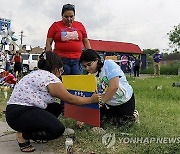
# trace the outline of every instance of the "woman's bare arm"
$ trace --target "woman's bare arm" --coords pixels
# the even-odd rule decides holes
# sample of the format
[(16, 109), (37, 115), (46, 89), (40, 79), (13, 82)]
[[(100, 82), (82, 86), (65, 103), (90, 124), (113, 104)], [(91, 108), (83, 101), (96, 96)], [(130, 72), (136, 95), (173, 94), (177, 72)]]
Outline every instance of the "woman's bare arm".
[(106, 102), (112, 98), (115, 94), (119, 87), (119, 77), (115, 77), (110, 80), (109, 81), (109, 86), (105, 94), (102, 98), (102, 101), (105, 102)]
[(87, 49), (91, 49), (91, 48), (88, 38), (83, 38), (83, 44), (86, 50)]
[(68, 92), (65, 88), (62, 83), (53, 83), (48, 85), (48, 89), (51, 96), (56, 97), (68, 103), (80, 105), (83, 104), (88, 104), (92, 103), (99, 102), (101, 98), (101, 95), (99, 94), (94, 94), (90, 97), (82, 97), (73, 95)]
[(52, 46), (53, 38), (47, 38), (46, 41), (46, 51), (52, 51)]

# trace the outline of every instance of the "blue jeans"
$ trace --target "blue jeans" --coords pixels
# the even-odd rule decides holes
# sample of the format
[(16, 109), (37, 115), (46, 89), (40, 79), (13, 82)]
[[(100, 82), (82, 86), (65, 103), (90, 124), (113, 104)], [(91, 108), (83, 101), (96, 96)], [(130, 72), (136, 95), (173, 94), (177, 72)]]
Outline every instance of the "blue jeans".
[(6, 62), (5, 70), (8, 71), (10, 70), (10, 62)]
[(80, 64), (79, 63), (79, 59), (75, 59), (61, 58), (64, 64), (64, 68), (63, 66), (64, 71), (63, 75), (75, 75), (82, 74), (83, 70)]

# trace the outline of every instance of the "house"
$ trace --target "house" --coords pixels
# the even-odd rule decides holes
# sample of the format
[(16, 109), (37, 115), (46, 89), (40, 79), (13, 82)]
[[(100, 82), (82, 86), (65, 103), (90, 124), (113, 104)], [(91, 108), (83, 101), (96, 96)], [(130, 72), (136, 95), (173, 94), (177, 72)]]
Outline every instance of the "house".
[(37, 47), (32, 48), (31, 53), (41, 54), (44, 50), (45, 49), (41, 48), (39, 46)]
[(45, 49), (38, 47), (40, 46), (36, 47), (30, 49), (32, 50), (26, 50), (26, 46), (24, 45), (20, 51), (22, 53), (28, 53), (37, 54), (41, 54), (44, 50)]
[(136, 54), (143, 54), (143, 53), (139, 47), (138, 45), (132, 43), (120, 42), (110, 41), (94, 40), (89, 40), (92, 48), (94, 50), (103, 52), (116, 53), (126, 53), (133, 54), (131, 53)]
[(102, 55), (104, 59), (107, 59), (107, 56), (113, 59), (114, 61), (115, 56), (117, 57), (117, 61), (119, 60), (122, 70), (126, 72), (128, 68), (128, 61), (132, 59), (133, 57), (138, 56), (139, 56), (142, 62), (142, 68), (143, 70), (146, 66), (146, 56), (142, 51), (138, 45), (131, 43), (121, 42), (111, 41), (97, 40), (93, 40), (89, 39), (90, 44), (92, 49), (96, 51), (100, 54), (101, 57)]

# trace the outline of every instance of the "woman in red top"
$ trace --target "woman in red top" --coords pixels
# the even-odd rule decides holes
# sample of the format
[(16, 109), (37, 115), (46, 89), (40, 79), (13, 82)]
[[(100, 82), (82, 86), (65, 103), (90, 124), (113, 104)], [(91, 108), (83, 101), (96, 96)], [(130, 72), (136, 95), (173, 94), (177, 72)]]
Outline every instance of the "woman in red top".
[(10, 84), (16, 84), (17, 80), (16, 79), (12, 73), (9, 73), (5, 78), (5, 82), (9, 83)]
[(16, 53), (12, 60), (12, 62), (15, 62), (14, 67), (14, 72), (17, 74), (21, 74), (22, 68), (22, 57), (18, 51), (16, 51)]
[(79, 65), (79, 59), (81, 55), (83, 46), (84, 44), (85, 49), (90, 49), (91, 47), (89, 42), (87, 36), (86, 30), (82, 23), (77, 21), (74, 21), (75, 15), (75, 6), (70, 4), (67, 4), (63, 5), (61, 14), (62, 16), (62, 20), (60, 21), (54, 22), (51, 26), (48, 31), (46, 43), (46, 50), (48, 51), (52, 51), (52, 44), (54, 40), (54, 49), (53, 51), (61, 57), (64, 64), (64, 74), (81, 74), (82, 70)]

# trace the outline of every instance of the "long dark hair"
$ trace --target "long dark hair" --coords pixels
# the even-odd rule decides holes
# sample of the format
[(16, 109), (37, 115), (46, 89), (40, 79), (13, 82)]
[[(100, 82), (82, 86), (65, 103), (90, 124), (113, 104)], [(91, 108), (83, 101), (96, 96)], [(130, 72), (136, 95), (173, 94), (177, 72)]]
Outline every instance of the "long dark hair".
[(101, 58), (97, 52), (91, 49), (86, 49), (88, 50), (83, 51), (81, 55), (80, 60), (79, 60), (81, 64), (84, 60), (85, 62), (96, 61), (98, 59), (97, 65), (97, 69), (98, 73), (97, 76), (99, 76), (100, 71), (101, 73), (101, 68), (102, 68), (104, 63), (105, 62), (101, 61)]
[(50, 72), (55, 71), (55, 70), (60, 68), (63, 67), (63, 64), (60, 57), (56, 54), (50, 51), (46, 51), (44, 52), (39, 56), (38, 67), (40, 69), (45, 70)]

